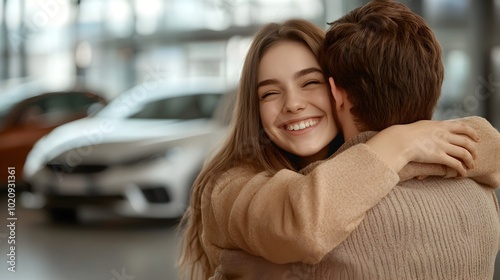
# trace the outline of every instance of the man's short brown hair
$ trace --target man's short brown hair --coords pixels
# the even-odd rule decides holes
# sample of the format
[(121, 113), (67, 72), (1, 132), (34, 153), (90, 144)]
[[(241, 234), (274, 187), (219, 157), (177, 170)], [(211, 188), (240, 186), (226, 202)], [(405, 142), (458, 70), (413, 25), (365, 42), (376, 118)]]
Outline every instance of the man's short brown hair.
[(424, 119), (431, 119), (435, 107), (440, 94), (444, 72), (440, 45), (424, 19), (411, 11), (403, 4), (387, 0), (374, 0), (331, 23), (322, 50), (321, 62), (327, 77), (333, 77), (337, 87), (346, 91), (349, 100), (353, 105), (351, 112), (354, 116), (360, 130), (374, 130), (378, 131), (395, 124), (405, 124)]

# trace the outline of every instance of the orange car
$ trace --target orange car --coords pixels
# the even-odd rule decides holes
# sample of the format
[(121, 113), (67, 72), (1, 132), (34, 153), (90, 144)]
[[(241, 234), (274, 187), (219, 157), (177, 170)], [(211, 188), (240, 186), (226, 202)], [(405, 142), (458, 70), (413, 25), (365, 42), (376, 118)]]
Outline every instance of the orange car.
[(4, 188), (7, 184), (7, 171), (9, 167), (15, 167), (15, 176), (17, 184), (22, 185), (22, 172), (26, 156), (37, 141), (56, 127), (60, 125), (86, 116), (91, 112), (93, 108), (101, 107), (106, 104), (106, 100), (102, 96), (92, 93), (79, 90), (68, 90), (70, 91), (46, 92), (39, 94), (35, 94), (23, 99), (17, 95), (12, 95), (0, 96), (0, 187)]

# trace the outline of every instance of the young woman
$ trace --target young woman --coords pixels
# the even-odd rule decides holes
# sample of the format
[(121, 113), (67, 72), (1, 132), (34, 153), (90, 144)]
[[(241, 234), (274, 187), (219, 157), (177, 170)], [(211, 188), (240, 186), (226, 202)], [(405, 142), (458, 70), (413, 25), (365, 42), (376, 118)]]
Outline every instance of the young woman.
[[(369, 209), (378, 203), (399, 181), (398, 171), (411, 161), (442, 164), (451, 168), (443, 168), (441, 176), (453, 174), (452, 169), (466, 176), (466, 169), (473, 166), (478, 133), (463, 123), (449, 121), (439, 122), (423, 121), (407, 125), (391, 127), (379, 133), (364, 144), (356, 145), (333, 158), (329, 158), (342, 142), (335, 120), (329, 88), (318, 63), (318, 54), (325, 32), (307, 21), (293, 20), (280, 24), (269, 24), (257, 33), (245, 61), (230, 132), (224, 145), (205, 165), (193, 187), (190, 204), (181, 224), (185, 226), (182, 243), (181, 272), (194, 279), (209, 278), (220, 263), (221, 253), (226, 249), (240, 249), (268, 260), (284, 263), (293, 262), (315, 263), (347, 237), (363, 219)], [(299, 170), (317, 160), (324, 160), (305, 176)], [(274, 65), (274, 57), (281, 56), (289, 58), (285, 65)]]

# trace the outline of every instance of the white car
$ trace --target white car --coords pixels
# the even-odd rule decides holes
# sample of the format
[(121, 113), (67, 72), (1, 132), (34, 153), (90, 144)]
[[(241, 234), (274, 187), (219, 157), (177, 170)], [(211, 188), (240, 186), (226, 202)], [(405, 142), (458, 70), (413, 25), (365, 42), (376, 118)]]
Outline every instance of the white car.
[(174, 218), (180, 217), (186, 209), (191, 187), (207, 155), (225, 134), (226, 128), (225, 123), (215, 116), (225, 102), (228, 90), (223, 84), (215, 83), (152, 82), (139, 85), (120, 95), (93, 116), (60, 126), (36, 143), (27, 158), (24, 170), (24, 178), (30, 185), (30, 191), (23, 193), (22, 200), (23, 206), (30, 208), (46, 208), (54, 221), (76, 220), (78, 208), (85, 206), (106, 207), (119, 215), (129, 217)]

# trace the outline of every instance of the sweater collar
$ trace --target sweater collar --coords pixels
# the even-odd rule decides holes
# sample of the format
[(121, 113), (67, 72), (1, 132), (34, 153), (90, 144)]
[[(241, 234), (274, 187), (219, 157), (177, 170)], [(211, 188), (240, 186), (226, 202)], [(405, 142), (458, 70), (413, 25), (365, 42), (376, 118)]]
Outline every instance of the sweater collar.
[(362, 132), (357, 135), (353, 137), (348, 141), (343, 144), (330, 158), (336, 156), (349, 148), (350, 148), (358, 144), (366, 143), (367, 141), (377, 134), (377, 132), (373, 131), (364, 131), (366, 132)]
[(341, 145), (339, 149), (332, 154), (331, 156), (324, 160), (320, 160), (310, 164), (305, 167), (299, 171), (302, 174), (306, 174), (312, 171), (314, 168), (327, 160), (330, 160), (349, 148), (361, 143), (365, 143), (377, 133), (378, 132), (372, 131), (367, 131), (359, 134), (352, 138), (348, 141)]

